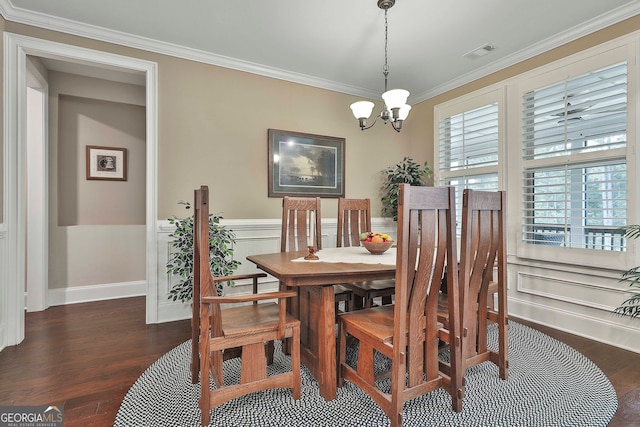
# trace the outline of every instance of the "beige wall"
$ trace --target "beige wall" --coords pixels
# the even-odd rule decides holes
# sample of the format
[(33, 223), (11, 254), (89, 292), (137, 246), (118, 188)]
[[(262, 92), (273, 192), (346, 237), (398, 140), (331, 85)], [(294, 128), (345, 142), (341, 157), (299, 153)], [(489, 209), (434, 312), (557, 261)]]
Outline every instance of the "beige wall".
[[(424, 136), (406, 131), (400, 134), (380, 124), (365, 132), (360, 131), (348, 107), (355, 98), (338, 93), (207, 65), (187, 62), (172, 58), (159, 58), (159, 116), (159, 218), (165, 218), (176, 211), (176, 200), (192, 198), (192, 190), (202, 184), (209, 184), (213, 199), (213, 211), (222, 211), (224, 218), (279, 218), (281, 214), (281, 199), (267, 198), (267, 130), (271, 128), (345, 138), (346, 192), (347, 197), (371, 197), (374, 203), (374, 212), (379, 212), (378, 191), (381, 170), (410, 153), (423, 162), (429, 150), (424, 144)], [(336, 200), (327, 200), (323, 205), (323, 216), (335, 216)], [(407, 129), (411, 129), (422, 119), (417, 115), (407, 122)]]
[[(146, 276), (145, 179), (146, 160), (145, 155), (145, 91), (143, 87), (57, 72), (49, 72), (49, 289), (144, 281)], [(128, 181), (104, 181), (86, 180), (85, 145), (111, 146), (128, 148)]]
[[(58, 94), (58, 142), (57, 146), (58, 182), (57, 189), (51, 193), (58, 195), (58, 226), (91, 225), (145, 225), (145, 189), (146, 175), (145, 118), (146, 110), (143, 106)], [(86, 146), (99, 146), (126, 149), (127, 181), (86, 180)]]

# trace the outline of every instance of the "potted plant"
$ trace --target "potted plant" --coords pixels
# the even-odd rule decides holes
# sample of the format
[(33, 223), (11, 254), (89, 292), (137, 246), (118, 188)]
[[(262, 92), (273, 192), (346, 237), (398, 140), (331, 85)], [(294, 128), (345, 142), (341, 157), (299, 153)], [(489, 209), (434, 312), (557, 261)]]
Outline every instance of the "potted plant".
[(382, 216), (392, 216), (394, 221), (397, 221), (398, 188), (399, 184), (406, 183), (415, 186), (426, 186), (433, 175), (433, 171), (426, 161), (423, 166), (417, 163), (410, 157), (405, 157), (402, 161), (393, 166), (385, 168), (382, 172), (384, 179), (381, 188)]
[[(618, 307), (613, 311), (619, 314), (635, 318), (640, 317), (640, 266), (636, 266), (622, 273), (620, 281), (630, 280), (631, 282), (629, 286), (631, 289), (632, 296), (627, 299)], [(624, 237), (628, 239), (640, 237), (640, 225), (636, 225), (623, 226)]]
[[(178, 300), (185, 302), (193, 299), (193, 237), (194, 217), (178, 218), (174, 216), (170, 220), (170, 224), (175, 225), (176, 230), (169, 236), (175, 238), (171, 243), (173, 250), (166, 265), (168, 275), (179, 275), (179, 281), (172, 285), (169, 293), (168, 298), (174, 301)], [(233, 244), (235, 244), (235, 235), (231, 230), (219, 224), (222, 217), (216, 214), (209, 214), (209, 229), (210, 269), (214, 277), (231, 275), (241, 263), (233, 258)], [(181, 201), (177, 203), (184, 205), (187, 210), (191, 208), (190, 202)], [(217, 283), (217, 295), (222, 295), (222, 283)]]

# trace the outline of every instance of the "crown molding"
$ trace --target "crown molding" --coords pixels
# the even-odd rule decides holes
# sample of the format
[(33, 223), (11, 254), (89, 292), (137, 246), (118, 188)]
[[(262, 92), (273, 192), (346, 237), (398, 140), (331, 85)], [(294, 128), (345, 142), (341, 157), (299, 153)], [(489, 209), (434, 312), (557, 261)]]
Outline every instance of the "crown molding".
[(369, 98), (376, 98), (380, 96), (378, 92), (317, 77), (294, 72), (204, 51), (133, 35), (88, 24), (14, 7), (9, 0), (0, 0), (0, 12), (6, 20), (18, 23), (60, 32), (77, 36), (143, 50), (179, 58), (218, 66), (319, 88)]
[(3, 18), (7, 19), (7, 11), (13, 8), (7, 0), (0, 0), (0, 16), (1, 14)]
[[(133, 35), (100, 27), (22, 9), (13, 6), (9, 0), (0, 0), (0, 13), (7, 20), (14, 22), (124, 46), (250, 73), (300, 84), (371, 99), (379, 99), (379, 92), (363, 88), (247, 61)], [(635, 0), (610, 12), (553, 36), (527, 48), (433, 88), (410, 97), (410, 103), (416, 104), (513, 65), (636, 15), (640, 13), (640, 1)]]
[(548, 38), (515, 53), (471, 72), (421, 93), (411, 99), (412, 103), (418, 103), (436, 96), (521, 62), (585, 36), (634, 16), (640, 14), (640, 1), (637, 0), (615, 9), (609, 13), (600, 16)]

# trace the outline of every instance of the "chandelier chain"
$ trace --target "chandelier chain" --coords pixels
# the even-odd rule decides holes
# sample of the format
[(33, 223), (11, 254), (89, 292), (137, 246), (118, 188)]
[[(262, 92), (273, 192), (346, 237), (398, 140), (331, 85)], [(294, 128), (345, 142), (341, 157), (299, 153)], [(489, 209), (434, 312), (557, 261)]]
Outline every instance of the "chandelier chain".
[(385, 93), (388, 90), (387, 85), (387, 78), (389, 73), (388, 58), (388, 10), (386, 7), (384, 11), (385, 13), (385, 41), (384, 50), (385, 60), (383, 70), (383, 74), (385, 78), (385, 82), (384, 89)]

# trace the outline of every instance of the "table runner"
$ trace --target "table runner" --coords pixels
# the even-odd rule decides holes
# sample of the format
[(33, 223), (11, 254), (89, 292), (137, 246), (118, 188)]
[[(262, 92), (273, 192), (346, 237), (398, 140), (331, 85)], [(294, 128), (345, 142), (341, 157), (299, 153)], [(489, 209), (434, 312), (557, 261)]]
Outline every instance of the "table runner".
[(319, 250), (314, 254), (318, 256), (319, 260), (306, 260), (302, 257), (292, 260), (294, 262), (319, 262), (342, 263), (353, 263), (396, 265), (396, 247), (391, 248), (381, 255), (373, 255), (364, 247), (343, 247), (341, 248), (327, 248)]

